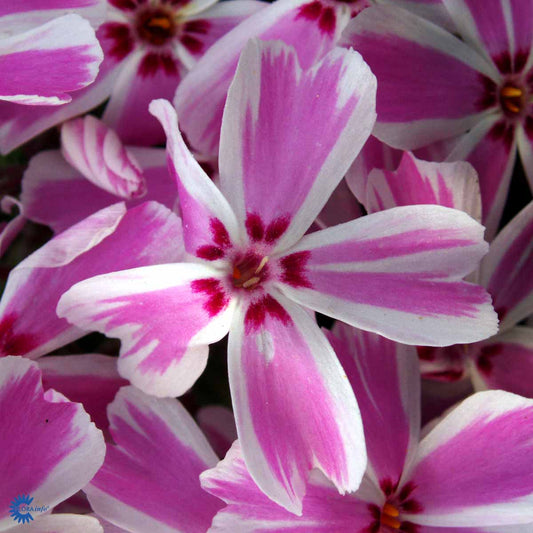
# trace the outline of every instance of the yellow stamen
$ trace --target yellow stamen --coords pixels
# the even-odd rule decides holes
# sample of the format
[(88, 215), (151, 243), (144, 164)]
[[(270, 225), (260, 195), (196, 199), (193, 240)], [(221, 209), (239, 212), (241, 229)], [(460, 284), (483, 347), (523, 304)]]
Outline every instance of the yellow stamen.
[(397, 509), (392, 505), (388, 503), (385, 503), (383, 507), (383, 513), (389, 516), (394, 517), (398, 517), (400, 513), (398, 509)]
[(514, 113), (519, 113), (521, 109), (521, 107), (520, 106), (509, 101), (505, 101), (505, 107), (510, 111)]
[(522, 97), (523, 95), (523, 90), (519, 88), (509, 85), (507, 85), (502, 88), (500, 92), (501, 96), (505, 98), (511, 98)]
[(166, 30), (170, 29), (171, 25), (170, 20), (166, 17), (161, 17), (163, 16), (159, 17), (154, 17), (150, 19), (149, 18), (148, 25), (150, 27), (158, 27)]
[(254, 273), (257, 274), (259, 274), (269, 260), (268, 256), (264, 256), (266, 257), (263, 257), (260, 263), (256, 269)]
[(243, 283), (242, 286), (244, 288), (248, 288), (256, 284), (261, 281), (261, 278), (257, 277), (253, 277)]
[(395, 518), (385, 514), (382, 514), (381, 518), (380, 520), (382, 525), (385, 525), (390, 527), (394, 529), (400, 529), (401, 525), (401, 522)]

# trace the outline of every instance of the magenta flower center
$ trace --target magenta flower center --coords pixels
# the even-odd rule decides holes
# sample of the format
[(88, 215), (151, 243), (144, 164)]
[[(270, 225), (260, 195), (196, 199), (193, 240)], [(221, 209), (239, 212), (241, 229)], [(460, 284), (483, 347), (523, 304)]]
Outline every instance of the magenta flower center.
[(140, 12), (136, 21), (136, 28), (139, 38), (143, 41), (155, 46), (161, 46), (165, 44), (175, 36), (176, 32), (176, 25), (172, 13), (160, 8), (152, 8)]
[(268, 276), (268, 268), (267, 264), (268, 260), (268, 256), (261, 256), (251, 251), (242, 257), (238, 257), (234, 262), (231, 277), (231, 281), (234, 287), (250, 290), (257, 288)]
[(507, 83), (501, 87), (499, 95), (500, 104), (505, 114), (510, 117), (515, 117), (521, 113), (525, 106), (525, 91), (515, 83)]

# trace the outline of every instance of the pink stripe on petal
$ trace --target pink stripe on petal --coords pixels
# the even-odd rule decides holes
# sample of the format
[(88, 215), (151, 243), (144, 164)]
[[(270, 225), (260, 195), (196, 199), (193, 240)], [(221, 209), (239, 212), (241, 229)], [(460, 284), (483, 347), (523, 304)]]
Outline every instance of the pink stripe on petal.
[(31, 494), (36, 503), (52, 507), (78, 491), (92, 478), (103, 462), (105, 450), (103, 438), (80, 405), (67, 402), (63, 397), (59, 398), (43, 394), (40, 373), (36, 364), (19, 357), (10, 357), (0, 360), (0, 419), (2, 423), (2, 453), (0, 457), (0, 468), (4, 482), (0, 484), (0, 527), (4, 529), (13, 527), (13, 519), (9, 514), (9, 504), (18, 494)]
[(235, 317), (229, 340), (229, 376), (237, 428), (247, 466), (254, 480), (269, 497), (292, 512), (300, 514), (308, 470), (318, 467), (342, 492), (355, 490), (360, 482), (366, 462), (361, 425), (353, 393), (329, 344), (307, 313), (280, 296), (275, 299), (290, 319), (288, 323), (269, 313), (263, 315), (261, 325), (246, 334), (246, 319), (243, 311)]
[(23, 106), (7, 102), (0, 101), (0, 150), (3, 154), (8, 152), (49, 128), (59, 123), (86, 112), (99, 104), (109, 97), (117, 74), (116, 63), (104, 60), (99, 69), (98, 76), (94, 82), (85, 88), (72, 93), (72, 100), (68, 105), (56, 106)]
[(207, 258), (204, 253), (197, 254), (204, 246), (211, 246), (220, 247), (216, 241), (220, 226), (227, 233), (231, 241), (235, 241), (238, 235), (237, 222), (229, 204), (189, 151), (184, 142), (179, 130), (175, 111), (168, 101), (157, 100), (150, 103), (150, 111), (161, 123), (167, 136), (167, 151), (170, 172), (177, 182), (180, 201), (180, 210), (184, 225), (184, 238), (187, 251), (200, 256), (204, 255), (203, 259), (213, 260), (223, 257), (223, 252), (218, 257), (211, 255)]
[(125, 143), (136, 145), (157, 145), (165, 143), (165, 135), (157, 121), (148, 110), (149, 103), (156, 98), (172, 99), (179, 82), (183, 74), (183, 67), (177, 59), (169, 53), (161, 54), (149, 54), (144, 50), (138, 50), (123, 62), (120, 73), (113, 88), (112, 94), (103, 116), (103, 121), (111, 126)]
[(530, 315), (533, 311), (533, 203), (530, 203), (498, 234), (480, 268), (480, 281), (487, 289), (493, 298), (495, 308), (499, 315), (501, 322), (501, 330), (506, 330)]
[(17, 103), (40, 105), (55, 105), (71, 101), (68, 92), (80, 89), (94, 81), (103, 57), (101, 49), (89, 23), (77, 15), (66, 15), (25, 33), (0, 40), (0, 68), (4, 74), (0, 83), (0, 99), (8, 100)]
[(481, 392), (467, 399), (440, 422), (420, 444), (418, 457), (409, 477), (416, 488), (412, 495), (423, 507), (423, 514), (416, 514), (416, 522), (437, 526), (482, 526), (527, 523), (533, 521), (533, 475), (531, 469), (533, 458), (533, 445), (531, 437), (531, 421), (533, 417), (533, 402), (515, 395), (501, 391)]
[(63, 124), (61, 131), (62, 153), (66, 160), (89, 180), (97, 186), (121, 198), (128, 199), (146, 195), (146, 184), (140, 166), (133, 156), (122, 144), (117, 134), (93, 116), (88, 115), (84, 118), (78, 118)]
[(232, 302), (215, 270), (203, 265), (179, 263), (139, 268), (100, 276), (80, 282), (63, 295), (58, 305), (58, 315), (87, 330), (97, 330), (122, 340), (119, 373), (146, 392), (160, 397), (181, 395), (195, 382), (205, 367), (208, 353), (208, 344), (219, 340), (227, 334), (233, 310)]
[(392, 342), (380, 336), (353, 328), (338, 322), (327, 336), (333, 347), (351, 383), (361, 411), (369, 460), (367, 475), (371, 476), (377, 486), (386, 480), (390, 480), (394, 484), (400, 480), (405, 464), (409, 462), (418, 445), (420, 425), (420, 379), (418, 367), (418, 359), (414, 348)]
[[(305, 71), (300, 67), (296, 51), (280, 43), (264, 43), (255, 40), (246, 47), (241, 57), (235, 79), (230, 89), (224, 115), (221, 135), (220, 170), (222, 189), (234, 208), (240, 220), (244, 221), (247, 213), (258, 214), (266, 225), (279, 217), (289, 218), (291, 225), (276, 245), (283, 247), (298, 239), (311, 224), (366, 140), (374, 123), (374, 109), (375, 79), (361, 58), (353, 51), (334, 50), (312, 69)], [(316, 121), (321, 127), (300, 128), (302, 123), (312, 124)]]
[(146, 265), (179, 260), (182, 256), (180, 219), (163, 207), (151, 201), (125, 212), (123, 204), (117, 204), (95, 214), (54, 238), (19, 264), (11, 273), (0, 304), (0, 355), (22, 355), (37, 357), (81, 337), (84, 333), (57, 316), (55, 311), (60, 296), (74, 284), (83, 279), (106, 272)]
[(366, 205), (368, 211), (373, 212), (402, 205), (433, 204), (458, 209), (467, 213), (477, 220), (481, 220), (481, 200), (477, 173), (471, 165), (465, 162), (447, 163), (435, 163), (423, 161), (416, 158), (410, 153), (405, 151), (397, 171), (381, 170), (373, 170), (370, 174), (366, 192), (367, 196)]
[[(502, 0), (485, 0), (483, 10), (479, 10), (479, 4), (474, 0), (443, 0), (443, 3), (455, 24), (461, 37), (486, 55), (494, 60), (496, 65), (503, 54), (510, 52), (512, 36), (508, 35), (505, 11)], [(527, 18), (527, 12), (523, 12), (522, 16)]]
[(105, 463), (86, 490), (91, 504), (99, 515), (129, 531), (155, 531), (168, 532), (185, 531), (193, 533), (205, 532), (215, 514), (222, 506), (222, 502), (200, 489), (199, 475), (202, 471), (215, 465), (217, 458), (204, 437), (186, 410), (174, 399), (158, 399), (146, 395), (132, 387), (126, 387), (119, 392), (109, 411), (114, 445), (108, 445)]
[(462, 137), (447, 158), (447, 161), (465, 160), (472, 164), (478, 174), (481, 191), (483, 222), (487, 229), (486, 236), (488, 240), (492, 240), (497, 230), (507, 196), (513, 168), (516, 157), (515, 127), (502, 120), (496, 121), (494, 117), (490, 117)]
[(280, 288), (287, 295), (299, 303), (358, 327), (379, 333), (391, 339), (409, 344), (442, 345), (479, 340), (495, 333), (497, 320), (490, 304), (490, 297), (481, 287), (458, 281), (475, 267), (487, 248), (482, 238), (483, 228), (464, 213), (439, 206), (410, 206), (391, 209), (360, 218), (354, 221), (305, 236), (297, 246), (287, 251), (287, 257), (303, 253), (310, 254), (299, 276), (307, 282), (299, 286), (282, 278)]

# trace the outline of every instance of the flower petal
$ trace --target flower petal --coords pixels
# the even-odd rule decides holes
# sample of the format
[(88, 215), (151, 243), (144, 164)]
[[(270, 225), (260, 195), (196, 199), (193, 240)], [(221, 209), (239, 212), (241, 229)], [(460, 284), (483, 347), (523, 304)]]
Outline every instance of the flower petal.
[(215, 514), (224, 504), (200, 488), (199, 475), (202, 471), (215, 465), (218, 459), (193, 420), (176, 399), (159, 399), (144, 394), (133, 387), (125, 387), (119, 391), (115, 400), (108, 409), (114, 443), (108, 445), (104, 465), (86, 489), (91, 505), (100, 516), (129, 531), (186, 532), (205, 532)]
[(0, 7), (0, 30), (8, 29), (12, 33), (18, 33), (35, 27), (70, 13), (75, 13), (90, 21), (92, 26), (96, 29), (104, 20), (106, 13), (106, 4), (105, 0), (47, 0), (43, 2), (42, 0), (25, 0), (20, 2), (15, 2), (3, 3)]
[(411, 517), (418, 523), (436, 526), (491, 526), (526, 523), (533, 521), (533, 477), (531, 467), (533, 459), (533, 442), (531, 438), (531, 422), (533, 418), (533, 401), (502, 391), (488, 391), (475, 394), (464, 401), (441, 421), (425, 438), (420, 444), (418, 456), (409, 477), (415, 488), (411, 496), (417, 500), (423, 511)]
[(58, 315), (87, 330), (98, 330), (111, 337), (118, 337), (122, 340), (121, 354), (118, 364), (119, 373), (142, 390), (159, 397), (181, 395), (190, 388), (205, 368), (208, 352), (208, 344), (219, 340), (227, 334), (233, 311), (233, 301), (224, 288), (222, 277), (216, 270), (200, 264), (178, 263), (138, 268), (95, 277), (78, 283), (63, 295), (58, 304)]
[[(358, 53), (338, 48), (326, 55), (322, 61), (309, 70), (303, 71), (298, 62), (296, 51), (279, 42), (262, 43), (256, 40), (247, 45), (241, 57), (235, 78), (229, 91), (223, 119), (219, 163), (222, 189), (243, 225), (251, 217), (260, 217), (265, 228), (283, 219), (286, 231), (275, 245), (282, 248), (294, 243), (304, 234), (341, 179), (370, 134), (375, 118), (374, 104), (376, 80)], [(301, 124), (320, 124), (320, 128), (308, 127), (302, 129)]]
[(139, 166), (131, 154), (126, 150), (117, 134), (92, 115), (88, 115), (83, 118), (74, 119), (63, 124), (61, 131), (62, 154), (68, 162), (90, 181), (99, 187), (121, 198), (128, 199), (144, 195), (146, 191), (146, 184)]
[(157, 145), (165, 142), (165, 137), (157, 121), (148, 111), (148, 107), (151, 101), (157, 98), (171, 99), (183, 74), (183, 67), (177, 58), (169, 52), (151, 52), (144, 50), (137, 50), (128, 57), (120, 66), (120, 73), (114, 85), (110, 99), (103, 116), (103, 121), (110, 125), (125, 143), (139, 145)]
[(0, 39), (0, 68), (3, 73), (0, 83), (0, 99), (20, 104), (37, 105), (56, 105), (68, 102), (72, 99), (67, 93), (78, 90), (93, 82), (98, 72), (98, 68), (103, 58), (102, 50), (89, 23), (77, 15), (71, 13), (24, 33)]
[(416, 351), (413, 347), (395, 343), (375, 334), (362, 331), (341, 323), (336, 323), (332, 331), (326, 334), (349, 379), (357, 399), (362, 417), (369, 462), (366, 474), (372, 477), (376, 486), (388, 479), (394, 486), (400, 479), (403, 471), (418, 446), (420, 426), (420, 376)]
[(493, 117), (488, 117), (459, 139), (446, 161), (460, 161), (465, 160), (471, 163), (478, 173), (482, 198), (483, 223), (487, 229), (486, 235), (489, 242), (493, 238), (497, 230), (509, 190), (509, 186), (517, 152), (513, 126), (506, 125), (505, 121), (498, 121)]
[(225, 250), (233, 242), (238, 241), (239, 232), (235, 216), (228, 202), (191, 154), (184, 142), (179, 130), (175, 111), (168, 101), (157, 100), (150, 103), (150, 111), (161, 123), (167, 136), (167, 150), (170, 171), (177, 182), (180, 201), (180, 209), (184, 225), (184, 234), (185, 246), (188, 252), (204, 259), (215, 260), (224, 256)]
[(86, 88), (75, 91), (71, 96), (72, 100), (69, 104), (57, 106), (24, 106), (0, 100), (0, 153), (7, 153), (42, 132), (59, 123), (86, 112), (99, 104), (109, 97), (117, 75), (116, 63), (105, 59), (100, 67), (96, 80)]
[(237, 429), (247, 466), (253, 479), (267, 496), (290, 511), (300, 515), (308, 471), (315, 467), (320, 469), (336, 486), (341, 493), (355, 490), (360, 483), (366, 464), (366, 456), (359, 412), (350, 385), (329, 343), (306, 312), (281, 296), (265, 295), (262, 299), (238, 310), (232, 325), (229, 341), (229, 377)]
[(68, 402), (63, 396), (43, 392), (37, 364), (20, 357), (8, 357), (0, 360), (0, 421), (2, 425), (2, 453), (0, 457), (0, 470), (2, 474), (0, 485), (0, 529), (5, 529), (14, 525), (9, 509), (10, 502), (18, 495), (29, 494), (34, 498), (35, 505), (53, 507), (85, 486), (100, 467), (104, 460), (105, 446), (102, 434), (91, 422), (81, 405)]
[(533, 278), (531, 274), (533, 270), (533, 202), (530, 202), (498, 235), (491, 245), (489, 252), (483, 261), (480, 270), (480, 283), (489, 291), (493, 298), (495, 308), (501, 321), (500, 331), (505, 331), (533, 313)]
[(490, 296), (480, 287), (461, 281), (461, 277), (473, 270), (488, 248), (482, 239), (483, 227), (462, 212), (439, 206), (408, 206), (394, 208), (360, 218), (354, 221), (305, 236), (298, 245), (287, 251), (279, 261), (284, 270), (278, 282), (282, 291), (300, 304), (358, 327), (375, 332), (402, 343), (438, 346), (480, 340), (496, 333), (497, 319), (490, 303)]
[(82, 331), (57, 317), (55, 310), (60, 296), (75, 283), (88, 277), (106, 272), (181, 259), (184, 250), (180, 247), (181, 233), (181, 223), (177, 216), (154, 202), (149, 202), (125, 212), (124, 204), (115, 204), (91, 216), (54, 238), (19, 264), (10, 274), (0, 305), (0, 355), (22, 355), (35, 358), (85, 335)]
[(481, 199), (477, 174), (472, 165), (465, 162), (447, 163), (436, 163), (424, 161), (417, 158), (411, 153), (405, 151), (397, 171), (375, 169), (370, 174), (366, 191), (367, 197), (365, 206), (370, 213), (403, 205), (432, 204), (458, 209), (465, 212), (478, 221), (481, 221)]
[(19, 201), (12, 197), (5, 195), (0, 201), (0, 208), (3, 213), (10, 215), (15, 206), (18, 210), (18, 214), (13, 216), (7, 223), (0, 223), (0, 259), (23, 228), (26, 222), (26, 218), (23, 206)]

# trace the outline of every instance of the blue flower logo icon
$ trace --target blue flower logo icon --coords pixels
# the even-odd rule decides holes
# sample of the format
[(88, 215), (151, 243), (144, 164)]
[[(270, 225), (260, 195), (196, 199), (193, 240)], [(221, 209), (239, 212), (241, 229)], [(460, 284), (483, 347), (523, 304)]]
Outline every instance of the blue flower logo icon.
[(13, 499), (10, 505), (10, 514), (13, 519), (20, 524), (21, 523), (27, 523), (34, 520), (29, 511), (29, 507), (33, 500), (33, 498), (26, 494), (22, 494)]

